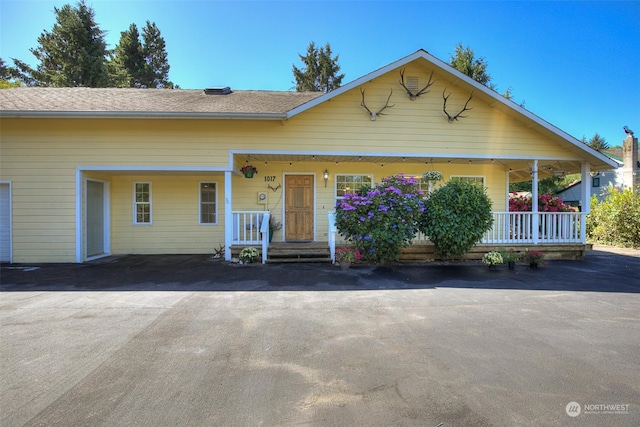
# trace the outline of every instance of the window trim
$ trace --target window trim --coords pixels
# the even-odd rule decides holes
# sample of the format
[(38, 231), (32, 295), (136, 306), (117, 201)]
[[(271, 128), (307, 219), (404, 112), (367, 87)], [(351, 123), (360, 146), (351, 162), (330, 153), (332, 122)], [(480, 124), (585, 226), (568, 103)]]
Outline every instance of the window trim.
[[(198, 225), (210, 226), (219, 224), (218, 220), (219, 216), (219, 208), (218, 199), (219, 201), (218, 192), (218, 181), (200, 181), (198, 184)], [(215, 207), (215, 222), (202, 222), (202, 208), (203, 204), (202, 199), (202, 184), (213, 184), (215, 189), (215, 200), (213, 203)]]
[(338, 177), (341, 176), (363, 176), (370, 177), (371, 180), (370, 185), (373, 187), (375, 184), (375, 179), (373, 174), (363, 173), (335, 173), (334, 176), (334, 198), (336, 201), (342, 200), (344, 196), (338, 196)]
[(487, 188), (486, 181), (486, 176), (482, 175), (450, 175), (449, 179), (451, 180), (453, 178), (481, 178), (482, 180), (482, 186), (483, 188)]
[[(133, 220), (133, 224), (136, 225), (149, 226), (153, 224), (153, 218), (152, 211), (153, 213), (152, 202), (152, 181), (134, 181), (133, 184)], [(138, 202), (136, 197), (137, 195), (137, 184), (147, 184), (149, 187), (149, 202)], [(137, 222), (137, 206), (144, 204), (149, 204), (149, 222)]]

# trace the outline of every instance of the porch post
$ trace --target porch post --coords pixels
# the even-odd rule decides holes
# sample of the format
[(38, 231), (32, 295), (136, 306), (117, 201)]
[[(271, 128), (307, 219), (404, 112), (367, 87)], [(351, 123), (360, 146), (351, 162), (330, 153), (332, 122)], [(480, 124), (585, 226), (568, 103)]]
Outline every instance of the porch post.
[(233, 236), (233, 225), (232, 202), (232, 171), (225, 171), (224, 178), (225, 182), (224, 199), (225, 200), (224, 207), (225, 229), (224, 227), (225, 241), (225, 261), (231, 261), (231, 247)]
[(540, 219), (538, 203), (539, 196), (538, 195), (538, 160), (534, 160), (532, 168), (532, 234), (533, 244), (539, 244), (539, 229)]
[(582, 244), (586, 244), (586, 217), (590, 212), (591, 181), (590, 170), (590, 164), (584, 161), (581, 165), (581, 178), (582, 182), (581, 195), (581, 203), (580, 226), (580, 240)]

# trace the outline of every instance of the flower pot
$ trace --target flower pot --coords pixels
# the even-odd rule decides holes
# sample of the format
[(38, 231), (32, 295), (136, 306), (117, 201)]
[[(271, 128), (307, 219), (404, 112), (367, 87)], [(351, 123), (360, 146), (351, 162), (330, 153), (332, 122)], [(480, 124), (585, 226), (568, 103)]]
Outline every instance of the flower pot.
[(510, 270), (514, 270), (515, 268), (515, 263), (516, 265), (515, 261), (508, 261), (508, 269)]
[(244, 173), (245, 178), (253, 178), (254, 172), (252, 171), (248, 171)]
[(340, 261), (339, 264), (342, 270), (343, 269), (349, 269), (351, 264), (351, 262), (347, 261)]

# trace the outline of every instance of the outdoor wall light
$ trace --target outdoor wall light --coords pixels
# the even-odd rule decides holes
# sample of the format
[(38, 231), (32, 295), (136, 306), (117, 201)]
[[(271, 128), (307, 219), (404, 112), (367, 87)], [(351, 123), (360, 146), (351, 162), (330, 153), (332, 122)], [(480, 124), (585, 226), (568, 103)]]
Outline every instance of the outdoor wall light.
[(327, 186), (327, 182), (329, 178), (329, 173), (327, 169), (325, 169), (325, 171), (323, 173), (323, 177), (325, 185), (326, 188)]

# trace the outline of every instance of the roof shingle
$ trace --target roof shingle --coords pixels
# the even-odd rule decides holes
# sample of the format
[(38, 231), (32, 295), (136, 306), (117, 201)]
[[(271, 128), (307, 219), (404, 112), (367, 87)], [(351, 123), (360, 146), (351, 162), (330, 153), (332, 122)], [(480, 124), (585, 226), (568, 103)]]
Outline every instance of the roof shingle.
[(112, 88), (80, 88), (20, 87), (0, 90), (0, 112), (67, 112), (98, 113), (102, 112), (117, 113), (144, 113), (221, 114), (240, 115), (283, 114), (324, 94), (319, 92), (256, 91), (252, 90), (234, 91), (227, 95), (206, 95), (203, 90)]

